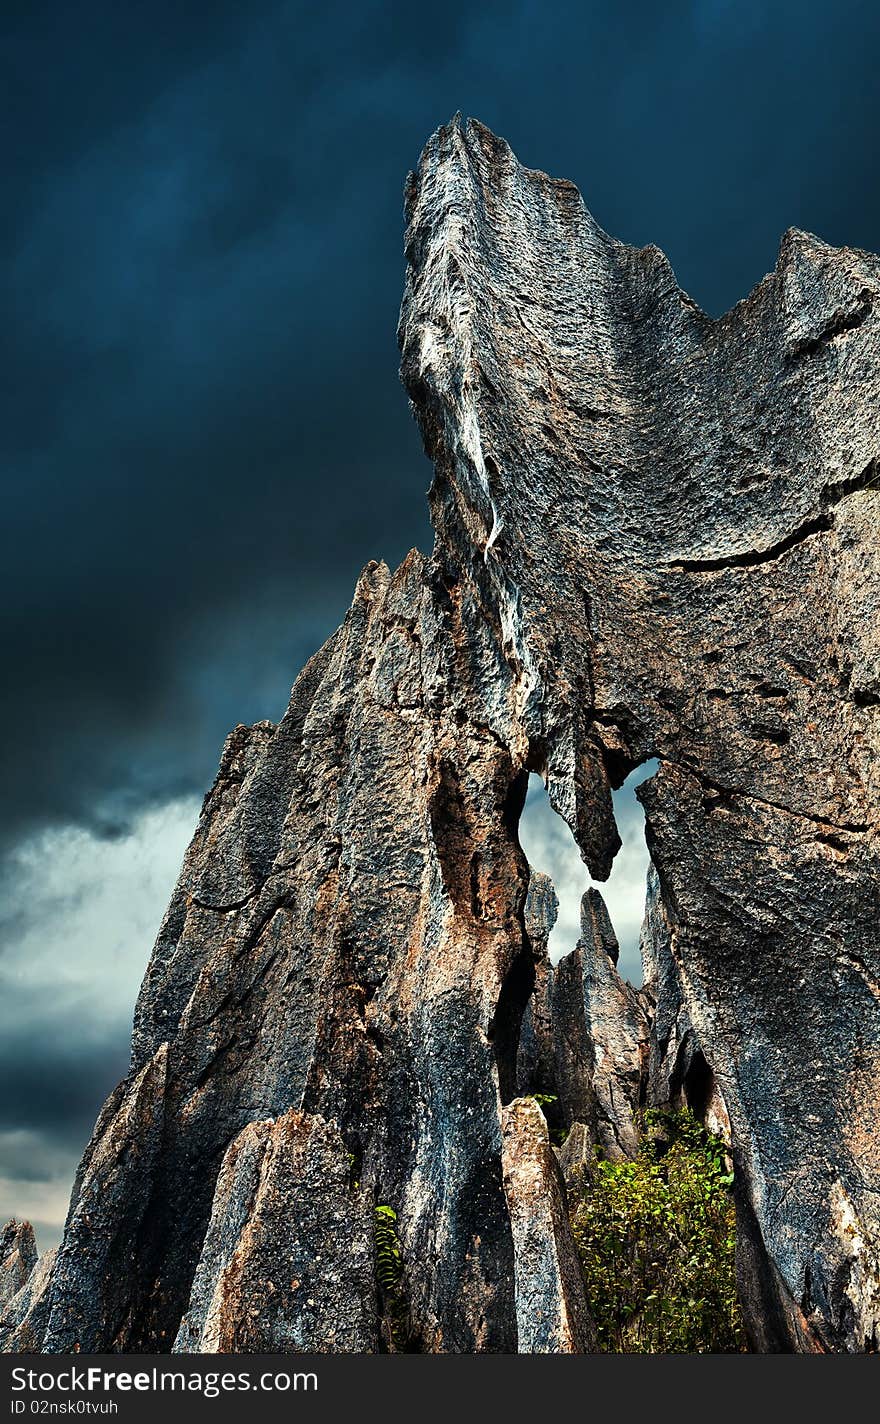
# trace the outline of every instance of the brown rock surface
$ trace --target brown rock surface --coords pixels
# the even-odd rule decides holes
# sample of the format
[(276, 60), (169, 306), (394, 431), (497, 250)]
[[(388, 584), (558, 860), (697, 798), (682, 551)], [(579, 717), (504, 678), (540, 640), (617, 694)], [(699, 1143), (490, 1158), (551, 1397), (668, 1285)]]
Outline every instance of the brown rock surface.
[(37, 1249), (32, 1226), (28, 1221), (19, 1222), (13, 1218), (7, 1221), (0, 1232), (0, 1311), (4, 1308), (26, 1283), (37, 1262)]
[(325, 1352), (367, 1353), (377, 1348), (372, 1200), (352, 1179), (352, 1164), (336, 1130), (319, 1118), (292, 1111), (275, 1121), (252, 1123), (237, 1136), (225, 1154), (215, 1190), (212, 1212), (190, 1298), (174, 1347), (176, 1352), (291, 1353)]
[(504, 1184), (514, 1243), (514, 1264), (519, 1353), (585, 1353), (595, 1348), (595, 1330), (588, 1309), (579, 1260), (569, 1220), (565, 1191), (560, 1170), (549, 1142), (547, 1125), (540, 1107), (530, 1098), (521, 1098), (506, 1107), (502, 1113)]

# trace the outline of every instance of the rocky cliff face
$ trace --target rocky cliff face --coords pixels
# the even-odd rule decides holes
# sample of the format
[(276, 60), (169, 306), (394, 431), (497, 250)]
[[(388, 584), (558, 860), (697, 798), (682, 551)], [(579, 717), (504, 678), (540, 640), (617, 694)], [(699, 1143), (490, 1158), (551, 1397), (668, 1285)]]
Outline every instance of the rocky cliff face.
[(32, 1227), (29, 1222), (20, 1222), (11, 1218), (0, 1231), (0, 1310), (4, 1309), (26, 1283), (38, 1260), (36, 1243)]
[(451, 552), (502, 615), (530, 753), (546, 770), (551, 801), (568, 821), (595, 876), (602, 878), (615, 844), (607, 790), (650, 755), (661, 767), (641, 793), (681, 1004), (730, 1114), (737, 1170), (747, 1306), (753, 1338), (764, 1348), (863, 1350), (878, 1343), (878, 885), (878, 465), (878, 259), (792, 231), (783, 238), (776, 271), (724, 319), (711, 322), (680, 292), (661, 252), (626, 248), (601, 232), (571, 186), (522, 169), (506, 146), (477, 125), (453, 125), (432, 140), (409, 194), (409, 274), (402, 321), (404, 371), (437, 471), (431, 502), (440, 546)]
[[(729, 1120), (737, 1183), (742, 1296), (756, 1349), (863, 1351), (880, 1345), (878, 1065), (880, 1058), (880, 860), (877, 835), (880, 672), (877, 259), (789, 232), (773, 274), (725, 318), (712, 322), (680, 291), (661, 252), (626, 248), (599, 230), (573, 186), (521, 168), (507, 146), (478, 124), (455, 121), (431, 139), (407, 191), (407, 279), (400, 326), (404, 378), (436, 472), (430, 497), (437, 542), (430, 560), (413, 553), (396, 573), (368, 564), (345, 623), (298, 677), (284, 719), (232, 732), (144, 981), (135, 1019), (131, 1074), (106, 1104), (78, 1174), (63, 1244), (39, 1294), (43, 1350), (375, 1349), (380, 1304), (369, 1237), (374, 1203), (397, 1211), (407, 1348), (429, 1351), (584, 1350), (592, 1339), (544, 1124), (518, 1092), (553, 1091), (567, 1127), (569, 1163), (594, 1140), (627, 1154), (639, 1104), (682, 1097)], [(540, 770), (595, 879), (606, 877), (618, 844), (609, 792), (651, 756), (661, 769), (641, 791), (654, 870), (645, 931), (646, 989), (623, 984), (601, 898), (586, 899), (579, 947), (555, 972), (545, 958), (553, 889), (531, 877), (516, 836), (529, 770)]]

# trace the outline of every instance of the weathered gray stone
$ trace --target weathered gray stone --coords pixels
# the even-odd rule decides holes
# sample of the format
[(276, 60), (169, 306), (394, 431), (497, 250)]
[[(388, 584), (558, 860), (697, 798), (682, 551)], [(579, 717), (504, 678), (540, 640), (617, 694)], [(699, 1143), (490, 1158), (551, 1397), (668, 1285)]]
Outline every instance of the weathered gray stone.
[(675, 1102), (681, 1098), (683, 1081), (697, 1047), (685, 1004), (678, 966), (672, 952), (672, 932), (663, 902), (656, 871), (652, 863), (648, 871), (645, 913), (640, 936), (640, 947), (644, 976), (643, 994), (651, 1020), (645, 1097), (652, 1106)]
[[(249, 1124), (237, 1135), (225, 1153), (214, 1191), (211, 1216), (194, 1279), (187, 1312), (183, 1317), (174, 1344), (174, 1352), (216, 1352), (223, 1348), (224, 1339), (231, 1338), (241, 1323), (235, 1294), (241, 1270), (242, 1239), (254, 1212), (269, 1135), (274, 1125), (272, 1119)], [(259, 1315), (253, 1323), (262, 1330), (267, 1322)]]
[(0, 1353), (40, 1353), (42, 1350), (51, 1302), (50, 1286), (58, 1248), (53, 1248), (40, 1256), (21, 1288), (0, 1310)]
[(558, 901), (551, 880), (545, 873), (532, 870), (524, 912), (526, 931), (534, 959), (535, 984), (522, 1017), (517, 1055), (516, 1074), (516, 1090), (519, 1095), (538, 1093), (555, 1096), (555, 1054), (553, 1036), (551, 995), (553, 974), (548, 955), (548, 940), (558, 915)]
[(139, 1269), (140, 1240), (151, 1198), (162, 1135), (168, 1049), (164, 1044), (126, 1086), (113, 1094), (103, 1110), (76, 1178), (62, 1244), (53, 1267), (48, 1322), (42, 1348), (47, 1352), (88, 1353), (124, 1348), (130, 1326), (131, 1284)]
[(685, 996), (672, 946), (671, 928), (663, 904), (656, 872), (652, 864), (648, 873), (645, 919), (642, 927), (641, 948), (645, 979), (641, 997), (651, 1026), (648, 1042), (647, 1069), (643, 1092), (646, 1104), (652, 1107), (689, 1107), (711, 1132), (721, 1137), (729, 1146), (731, 1142), (730, 1120), (720, 1086), (697, 1038), (686, 1007)]
[(300, 1353), (314, 1352), (366, 1353), (377, 1349), (372, 1199), (352, 1178), (352, 1163), (334, 1125), (293, 1110), (277, 1120), (250, 1124), (227, 1149), (218, 1179), (211, 1216), (189, 1304), (174, 1345), (175, 1352)]
[[(696, 1091), (695, 1064), (727, 1108), (736, 1167), (742, 1298), (755, 1348), (859, 1351), (880, 1346), (880, 1138), (876, 1084), (880, 1050), (878, 467), (880, 432), (879, 260), (793, 231), (784, 237), (775, 271), (726, 317), (710, 321), (679, 289), (661, 252), (628, 248), (601, 232), (571, 185), (522, 168), (506, 145), (478, 124), (455, 121), (432, 137), (407, 191), (407, 280), (400, 325), (404, 377), (436, 471), (430, 499), (437, 540), (432, 557), (366, 567), (346, 621), (298, 677), (283, 721), (232, 732), (144, 980), (135, 1020), (131, 1074), (107, 1103), (83, 1162), (52, 1279), (46, 1350), (169, 1350), (189, 1309), (182, 1338), (236, 1339), (245, 1300), (252, 1337), (339, 1347), (327, 1315), (227, 1291), (229, 1266), (257, 1211), (267, 1211), (249, 1271), (266, 1261), (280, 1216), (244, 1170), (266, 1122), (333, 1123), (364, 1192), (396, 1209), (413, 1342), (425, 1351), (514, 1351), (527, 1335), (518, 1302), (549, 1300), (545, 1258), (520, 1249), (531, 1227), (502, 1182), (502, 1110), (524, 1087), (555, 1082), (564, 1110), (614, 1151), (631, 1152), (636, 1101)], [(516, 829), (530, 770), (545, 773), (551, 805), (568, 821), (594, 878), (605, 878), (618, 844), (610, 791), (649, 756), (661, 769), (640, 791), (656, 878), (654, 971), (640, 994), (621, 983), (599, 897), (587, 898), (583, 943), (552, 976), (533, 899)], [(334, 1179), (340, 1157), (303, 1126), (302, 1144), (277, 1158)], [(555, 1236), (551, 1175), (528, 1210)], [(350, 1319), (367, 1331), (366, 1275), (357, 1277)]]
[[(248, 1125), (295, 1110), (334, 1121), (364, 1190), (396, 1210), (414, 1341), (432, 1352), (516, 1349), (512, 1238), (502, 1184), (499, 1096), (513, 1096), (520, 1021), (536, 972), (523, 917), (529, 874), (515, 834), (525, 783), (508, 747), (515, 724), (515, 699), (501, 696), (492, 714), (508, 738), (487, 725), (486, 700), (504, 676), (500, 639), (472, 591), (414, 553), (393, 576), (381, 565), (367, 566), (346, 623), (299, 677), (280, 728), (237, 729), (229, 739), (146, 978), (136, 1014), (132, 1076), (107, 1107), (89, 1150), (56, 1269), (48, 1349), (170, 1349), (190, 1302), (196, 1270), (206, 1282), (223, 1274), (217, 1182), (228, 1147)], [(339, 1348), (338, 1334), (295, 1317), (268, 1317), (258, 1325), (266, 1337), (309, 1338), (314, 1349)], [(133, 1102), (143, 1114), (141, 1162), (127, 1177), (121, 1158)], [(151, 1067), (157, 1053), (168, 1068), (161, 1083)]]
[(585, 1353), (595, 1348), (595, 1329), (588, 1310), (580, 1264), (570, 1224), (563, 1181), (548, 1136), (547, 1125), (539, 1106), (530, 1098), (518, 1099), (503, 1110), (503, 1142), (504, 1186), (514, 1239), (514, 1262), (519, 1353)]
[(0, 1232), (0, 1309), (4, 1308), (25, 1284), (37, 1262), (37, 1249), (32, 1226), (28, 1221), (20, 1222), (13, 1218), (7, 1221)]
[[(712, 321), (679, 290), (667, 261), (656, 248), (630, 249), (602, 232), (571, 185), (520, 167), (507, 145), (477, 124), (455, 121), (432, 138), (408, 192), (408, 280), (401, 321), (404, 375), (437, 471), (430, 501), (439, 543), (505, 621), (506, 651), (533, 760), (546, 766), (550, 801), (567, 819), (595, 876), (605, 875), (615, 842), (609, 792), (635, 764), (657, 756), (661, 770), (640, 791), (689, 1019), (729, 1109), (744, 1222), (751, 1213), (767, 1299), (782, 1292), (824, 1349), (861, 1351), (880, 1342), (880, 1281), (871, 1266), (880, 1238), (880, 1139), (876, 1085), (880, 1046), (880, 854), (878, 850), (878, 567), (879, 259), (793, 231), (783, 238), (775, 271), (725, 317)], [(804, 1348), (785, 1308), (760, 1326), (766, 1348)]]
[(568, 1129), (563, 1142), (555, 1149), (557, 1157), (567, 1188), (578, 1195), (582, 1192), (592, 1175), (596, 1159), (596, 1144), (591, 1130), (586, 1124), (574, 1121)]
[(530, 877), (524, 910), (525, 925), (536, 961), (544, 958), (547, 954), (549, 938), (557, 919), (559, 904), (552, 881), (549, 876), (542, 872), (532, 870)]
[(622, 979), (617, 970), (618, 946), (602, 896), (593, 887), (583, 896), (581, 912), (581, 938), (576, 948), (555, 967), (551, 994), (557, 1092), (564, 1121), (587, 1124), (596, 1146), (612, 1161), (635, 1156), (639, 1138), (637, 1120), (648, 1061), (649, 1022), (644, 995)]

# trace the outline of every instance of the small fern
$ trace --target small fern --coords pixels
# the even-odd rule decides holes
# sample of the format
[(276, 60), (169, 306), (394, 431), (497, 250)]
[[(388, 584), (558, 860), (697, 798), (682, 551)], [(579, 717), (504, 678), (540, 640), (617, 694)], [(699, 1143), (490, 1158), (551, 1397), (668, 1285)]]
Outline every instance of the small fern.
[(377, 1275), (381, 1289), (386, 1294), (392, 1294), (399, 1290), (402, 1278), (402, 1260), (396, 1228), (397, 1214), (389, 1205), (376, 1205), (374, 1216), (374, 1231), (376, 1247)]
[(405, 1350), (407, 1337), (405, 1300), (403, 1288), (403, 1262), (396, 1225), (398, 1215), (388, 1204), (380, 1204), (374, 1208), (374, 1234), (376, 1253), (376, 1270), (381, 1299), (383, 1331), (386, 1346), (390, 1353), (398, 1353)]

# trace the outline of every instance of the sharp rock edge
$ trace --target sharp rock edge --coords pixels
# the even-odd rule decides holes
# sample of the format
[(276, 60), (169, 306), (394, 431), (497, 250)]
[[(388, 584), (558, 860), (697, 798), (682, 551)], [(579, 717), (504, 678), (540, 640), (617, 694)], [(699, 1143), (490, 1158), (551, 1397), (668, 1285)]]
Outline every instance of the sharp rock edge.
[[(392, 1206), (401, 1262), (396, 1347), (426, 1351), (582, 1351), (595, 1338), (571, 1254), (561, 1179), (530, 1093), (551, 1093), (569, 1134), (560, 1157), (564, 1175), (587, 1161), (594, 1141), (625, 1157), (639, 1103), (688, 1100), (730, 1137), (736, 1166), (740, 1285), (751, 1343), (758, 1350), (862, 1352), (880, 1345), (880, 935), (878, 812), (880, 355), (877, 258), (793, 231), (784, 236), (775, 270), (732, 312), (713, 322), (681, 292), (661, 252), (622, 246), (598, 228), (573, 186), (521, 167), (507, 145), (477, 123), (456, 119), (431, 138), (407, 190), (407, 277), (400, 322), (403, 377), (436, 472), (430, 498), (437, 543), (431, 557), (365, 567), (346, 621), (298, 677), (284, 718), (231, 733), (144, 980), (134, 1023), (131, 1073), (105, 1106), (78, 1173), (62, 1248), (42, 1270), (6, 1236), (4, 1338), (48, 1350), (377, 1349), (381, 1309), (371, 1242), (372, 1206)], [(584, 898), (582, 940), (555, 970), (545, 954), (556, 901), (546, 877), (531, 876), (516, 837), (529, 771), (540, 770), (595, 879), (605, 878), (618, 845), (610, 791), (650, 756), (661, 769), (641, 790), (652, 868), (643, 941), (645, 988), (635, 992), (618, 977), (613, 933), (597, 891)]]

